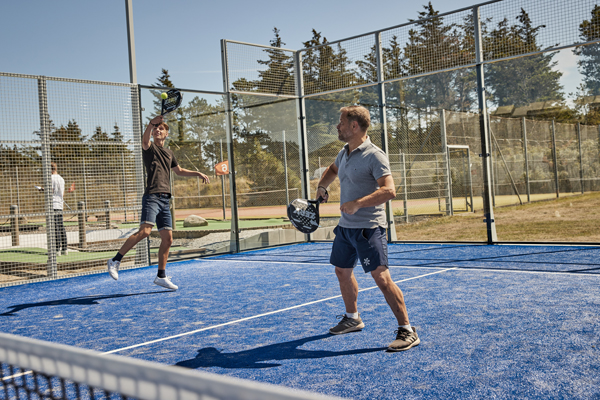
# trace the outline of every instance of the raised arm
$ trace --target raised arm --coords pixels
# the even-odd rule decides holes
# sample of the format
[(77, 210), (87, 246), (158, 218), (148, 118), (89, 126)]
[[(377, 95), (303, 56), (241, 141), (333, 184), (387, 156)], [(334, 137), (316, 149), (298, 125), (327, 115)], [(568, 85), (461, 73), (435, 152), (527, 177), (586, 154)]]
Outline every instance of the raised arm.
[(161, 115), (154, 117), (147, 126), (143, 135), (142, 142), (142, 148), (147, 151), (150, 146), (150, 140), (152, 132), (153, 129), (158, 125), (163, 122), (163, 117), (164, 116)]

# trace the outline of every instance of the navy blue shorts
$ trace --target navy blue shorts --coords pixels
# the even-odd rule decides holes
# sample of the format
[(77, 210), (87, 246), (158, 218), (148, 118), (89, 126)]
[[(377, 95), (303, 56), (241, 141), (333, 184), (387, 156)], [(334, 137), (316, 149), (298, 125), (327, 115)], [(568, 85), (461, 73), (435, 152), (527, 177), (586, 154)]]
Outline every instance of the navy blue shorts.
[(335, 236), (330, 259), (330, 263), (335, 266), (341, 268), (354, 268), (359, 258), (365, 273), (374, 271), (378, 266), (388, 266), (388, 258), (386, 229), (382, 227), (367, 229), (359, 229), (345, 228), (338, 226), (334, 230)]
[(142, 200), (142, 209), (140, 225), (145, 224), (156, 225), (158, 230), (167, 229), (172, 231), (172, 219), (169, 206), (170, 202), (170, 195), (160, 193), (162, 194), (155, 194), (143, 195)]

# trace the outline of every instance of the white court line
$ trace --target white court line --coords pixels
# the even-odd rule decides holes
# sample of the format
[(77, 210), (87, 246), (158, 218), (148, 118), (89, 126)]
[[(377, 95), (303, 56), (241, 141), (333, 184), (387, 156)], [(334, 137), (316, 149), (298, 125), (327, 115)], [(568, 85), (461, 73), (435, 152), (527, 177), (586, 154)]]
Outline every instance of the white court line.
[[(511, 269), (488, 268), (472, 267), (447, 267), (431, 265), (431, 262), (426, 265), (420, 266), (388, 265), (389, 268), (422, 269), (435, 269), (454, 269), (464, 271), (498, 272), (513, 273), (542, 274), (556, 274), (581, 276), (584, 275), (587, 277), (592, 276), (596, 276), (600, 277), (600, 273), (587, 273), (584, 271), (577, 272), (567, 271), (533, 271), (518, 269), (511, 270)], [(329, 263), (297, 262), (271, 261), (260, 261), (244, 260), (224, 259), (220, 260), (214, 259), (197, 258), (192, 260), (207, 262), (220, 262), (225, 261), (230, 262), (249, 263), (258, 264), (256, 263), (279, 264), (301, 264), (323, 266), (334, 266)], [(461, 262), (461, 260), (450, 260), (445, 263), (456, 262)], [(467, 260), (463, 262), (474, 262), (471, 260)], [(442, 264), (445, 262), (441, 261), (439, 262)]]
[[(142, 343), (117, 349), (102, 353), (105, 354), (111, 354), (156, 343), (187, 336), (201, 332), (206, 331), (255, 319), (307, 306), (327, 301), (341, 297), (340, 295), (330, 297), (301, 304), (253, 316), (235, 320), (220, 324), (187, 332)], [(421, 278), (456, 269), (454, 267), (442, 270), (397, 281), (394, 283), (399, 283)], [(377, 286), (370, 287), (358, 291), (362, 292), (378, 288)]]

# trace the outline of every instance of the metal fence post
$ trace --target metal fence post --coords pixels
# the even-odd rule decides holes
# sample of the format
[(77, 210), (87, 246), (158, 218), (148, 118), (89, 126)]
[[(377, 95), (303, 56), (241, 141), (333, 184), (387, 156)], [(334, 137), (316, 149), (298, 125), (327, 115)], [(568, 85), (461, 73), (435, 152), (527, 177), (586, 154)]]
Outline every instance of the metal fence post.
[[(385, 91), (383, 64), (384, 64), (383, 60), (381, 40), (381, 33), (377, 32), (375, 35), (377, 70), (379, 105), (381, 129), (381, 139), (382, 149), (389, 158), (389, 151), (387, 129), (387, 111)], [(397, 240), (397, 235), (394, 222), (394, 213), (392, 200), (386, 201), (385, 209), (388, 226), (388, 241), (392, 242)]]
[(10, 205), (10, 215), (14, 215), (11, 219), (10, 225), (11, 227), (11, 232), (12, 246), (19, 246), (20, 242), (19, 223), (19, 209), (18, 205)]
[(48, 261), (47, 262), (47, 277), (52, 278), (57, 278), (57, 262), (53, 201), (52, 197), (51, 162), (50, 131), (50, 122), (48, 110), (46, 79), (42, 77), (38, 79), (38, 92), (40, 120), (40, 131), (42, 162), (42, 173), (45, 189), (44, 191), (45, 199), (46, 229)]
[(525, 170), (525, 174), (527, 198), (527, 202), (529, 203), (531, 202), (530, 181), (529, 173), (528, 152), (528, 146), (527, 135), (526, 122), (525, 117), (522, 117), (521, 122), (522, 127), (523, 147), (524, 154)]
[(79, 243), (78, 248), (87, 248), (86, 235), (85, 202), (81, 201), (77, 203), (77, 208), (79, 212), (78, 217), (78, 227), (79, 239)]
[(239, 220), (237, 200), (236, 175), (234, 146), (233, 125), (233, 113), (231, 99), (228, 70), (227, 40), (221, 40), (222, 62), (222, 73), (225, 96), (226, 112), (226, 130), (228, 141), (228, 156), (229, 166), (230, 188), (231, 229), (230, 240), (230, 252), (240, 252), (239, 229)]
[(451, 166), (448, 148), (447, 145), (447, 140), (445, 110), (442, 109), (439, 116), (440, 120), (441, 138), (442, 152), (446, 158), (447, 163), (444, 163), (446, 167), (447, 175), (445, 180), (446, 192), (446, 215), (453, 215), (452, 193), (451, 180)]
[(283, 145), (283, 149), (284, 171), (285, 184), (286, 198), (286, 205), (290, 203), (289, 194), (288, 172), (287, 165), (286, 143), (286, 133), (284, 129), (282, 133)]
[(105, 209), (106, 207), (105, 216), (105, 228), (108, 229), (106, 230), (111, 229), (110, 222), (111, 217), (110, 206), (110, 200), (105, 200)]
[(487, 107), (486, 102), (483, 57), (483, 47), (480, 16), (480, 6), (473, 7), (473, 16), (475, 37), (476, 57), (477, 88), (478, 98), (479, 112), (482, 159), (483, 179), (483, 204), (484, 222), (486, 223), (487, 239), (487, 243), (490, 244), (497, 242), (497, 237), (492, 202), (491, 158), (490, 154), (488, 123)]
[[(299, 155), (300, 158), (299, 163), (301, 171), (300, 176), (301, 176), (302, 194), (303, 198), (310, 198), (310, 184), (309, 167), (308, 146), (306, 122), (305, 109), (304, 89), (303, 82), (303, 73), (301, 51), (294, 52), (294, 72), (296, 76), (296, 94), (297, 98), (296, 103), (296, 113), (298, 120), (297, 127), (298, 133)], [(306, 242), (310, 240), (310, 236), (308, 233), (305, 237)]]
[(580, 173), (580, 177), (581, 193), (584, 194), (585, 190), (585, 183), (584, 179), (583, 162), (582, 144), (581, 137), (581, 129), (580, 122), (577, 122), (577, 135), (578, 145), (579, 155)]
[(557, 160), (556, 141), (555, 132), (555, 121), (553, 118), (552, 123), (552, 131), (551, 129), (552, 137), (552, 152), (554, 168), (555, 186), (556, 192), (556, 196), (558, 199), (560, 190), (559, 183), (558, 169)]
[(403, 206), (404, 210), (405, 222), (407, 223), (409, 222), (408, 209), (408, 192), (406, 176), (406, 161), (405, 154), (401, 152), (402, 167), (402, 171), (403, 193)]

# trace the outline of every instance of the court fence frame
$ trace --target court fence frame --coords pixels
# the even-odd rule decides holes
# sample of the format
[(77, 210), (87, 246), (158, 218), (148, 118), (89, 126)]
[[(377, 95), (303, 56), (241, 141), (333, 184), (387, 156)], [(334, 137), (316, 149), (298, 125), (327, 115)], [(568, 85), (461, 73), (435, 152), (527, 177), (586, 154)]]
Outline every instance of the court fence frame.
[[(438, 201), (434, 213), (441, 216), (474, 210), (474, 197), (482, 198), (487, 244), (498, 243), (493, 212), (498, 195), (516, 195), (520, 204), (532, 201), (532, 194), (582, 193), (600, 190), (600, 127), (596, 125), (570, 124), (531, 117), (526, 113), (517, 118), (499, 109), (489, 113), (485, 76), (488, 66), (578, 47), (599, 46), (600, 32), (587, 42), (566, 32), (566, 42), (542, 48), (522, 48), (499, 57), (485, 35), (485, 25), (491, 17), (517, 14), (524, 0), (496, 0), (356, 36), (295, 50), (222, 39), (223, 92), (179, 88), (189, 93), (214, 96), (220, 100), (203, 114), (192, 116), (197, 120), (216, 118), (215, 122), (199, 129), (219, 131), (211, 137), (215, 155), (211, 165), (228, 160), (231, 173), (220, 177), (220, 192), (201, 195), (199, 181), (196, 195), (173, 193), (173, 214), (178, 201), (184, 204), (190, 198), (216, 202), (220, 197), (224, 220), (230, 211), (229, 252), (240, 252), (240, 207), (256, 205), (257, 201), (280, 205), (289, 203), (291, 193), (311, 199), (321, 172), (334, 160), (341, 146), (335, 128), (340, 107), (357, 103), (368, 108), (372, 117), (371, 140), (386, 152), (393, 167), (397, 196), (404, 206), (395, 210), (391, 199), (386, 205), (389, 242), (397, 241), (395, 225), (422, 213), (411, 205), (427, 197)], [(104, 82), (7, 73), (0, 73), (0, 96), (19, 99), (0, 110), (6, 128), (0, 129), (1, 173), (10, 190), (2, 192), (0, 216), (10, 227), (11, 247), (25, 247), (19, 241), (27, 218), (44, 219), (45, 237), (40, 239), (47, 248), (46, 277), (27, 281), (61, 278), (55, 225), (58, 216), (77, 220), (78, 248), (86, 248), (90, 234), (88, 217), (96, 217), (98, 230), (116, 230), (111, 224), (116, 215), (139, 215), (145, 179), (141, 148), (145, 108), (152, 105), (142, 101), (142, 91), (160, 92), (163, 88), (147, 85)], [(439, 58), (449, 57), (449, 64), (442, 65), (428, 58), (420, 70), (407, 70), (391, 61), (409, 62), (405, 54), (392, 59), (389, 44), (409, 36), (412, 29), (444, 19), (452, 21), (452, 26), (465, 28), (465, 57), (454, 58), (454, 53), (431, 53)], [(443, 104), (411, 106), (397, 96), (408, 85), (467, 71), (476, 100), (464, 110), (445, 108)], [(41, 196), (32, 186), (52, 187), (52, 162), (58, 160), (60, 169), (79, 191), (66, 195), (68, 209), (56, 212), (49, 189)], [(131, 267), (150, 266), (152, 259), (149, 239), (138, 243)], [(260, 165), (243, 164), (247, 144), (256, 138), (256, 148), (270, 157)], [(559, 26), (593, 4), (585, 0), (574, 12), (566, 5), (554, 12)], [(187, 145), (178, 160), (193, 163), (191, 150), (202, 147), (201, 138)], [(1, 263), (4, 269), (30, 268), (33, 263)], [(542, 0), (533, 0), (526, 4), (542, 11)], [(171, 118), (176, 132), (178, 125), (187, 117), (177, 116)], [(87, 124), (88, 139), (74, 120)], [(115, 131), (107, 135), (105, 128), (114, 121)], [(274, 160), (282, 165), (280, 169), (267, 169)], [(453, 204), (458, 196), (466, 202), (464, 207)], [(304, 235), (304, 241), (316, 240), (314, 235)], [(428, 55), (422, 48), (413, 57)], [(201, 159), (206, 150), (200, 149), (195, 156)], [(340, 194), (331, 188), (333, 202)], [(557, 38), (551, 30), (546, 42)], [(260, 185), (251, 175), (264, 177)]]

